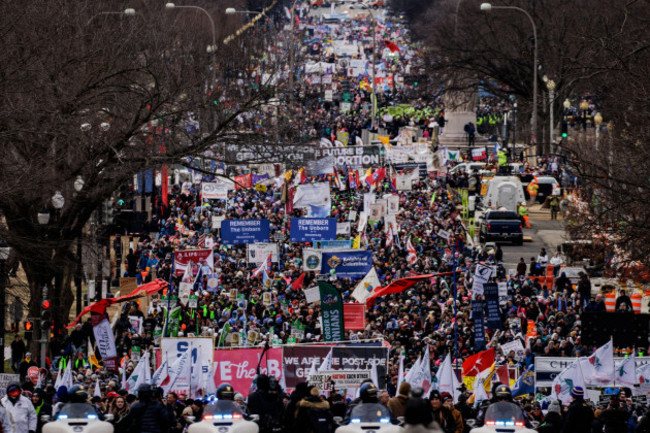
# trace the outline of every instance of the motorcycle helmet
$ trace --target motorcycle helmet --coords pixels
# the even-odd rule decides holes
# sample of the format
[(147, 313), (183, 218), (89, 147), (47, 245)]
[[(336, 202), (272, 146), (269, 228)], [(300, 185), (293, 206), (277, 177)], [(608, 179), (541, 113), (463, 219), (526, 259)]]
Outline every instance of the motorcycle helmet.
[(371, 382), (367, 382), (362, 385), (360, 389), (360, 396), (363, 403), (373, 403), (378, 401), (377, 397), (378, 393), (377, 387)]
[(217, 398), (220, 400), (234, 400), (234, 396), (235, 394), (234, 389), (231, 384), (225, 383), (219, 386), (217, 390)]
[(86, 388), (82, 385), (74, 385), (68, 392), (71, 403), (82, 403), (86, 402), (88, 398), (88, 394)]
[(495, 390), (495, 396), (497, 400), (502, 400), (511, 401), (512, 399), (512, 395), (511, 391), (509, 387), (505, 385), (499, 385)]

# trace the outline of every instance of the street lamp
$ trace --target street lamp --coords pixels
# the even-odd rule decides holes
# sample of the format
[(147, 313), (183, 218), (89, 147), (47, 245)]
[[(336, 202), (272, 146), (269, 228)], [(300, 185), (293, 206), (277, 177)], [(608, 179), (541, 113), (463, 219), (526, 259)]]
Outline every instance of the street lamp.
[(599, 140), (600, 128), (603, 121), (603, 118), (600, 112), (597, 112), (595, 116), (594, 117), (595, 128), (596, 146), (595, 146), (597, 151), (598, 150), (599, 144)]
[(43, 226), (43, 227), (48, 225), (50, 220), (50, 213), (47, 208), (44, 207), (41, 211), (38, 212), (37, 216), (37, 220), (39, 224), (39, 225)]
[(554, 115), (553, 108), (554, 96), (555, 98), (554, 92), (556, 87), (556, 83), (551, 79), (546, 79), (546, 85), (549, 92), (549, 109), (550, 115), (549, 138), (549, 149), (552, 153), (554, 149), (552, 149), (554, 141), (553, 139), (554, 135)]
[(212, 66), (216, 65), (215, 58), (215, 54), (217, 49), (216, 40), (216, 29), (214, 21), (212, 17), (209, 12), (205, 9), (201, 7), (192, 5), (186, 5), (180, 6), (170, 2), (166, 3), (165, 8), (169, 10), (176, 9), (191, 9), (198, 10), (205, 14), (208, 18), (210, 22), (211, 26), (212, 34), (212, 44), (205, 49), (208, 53), (212, 54)]
[(73, 187), (74, 185), (74, 189), (77, 193), (80, 192), (83, 188), (85, 183), (82, 177), (81, 176), (77, 176), (74, 182)]
[[(244, 14), (250, 14), (255, 15), (260, 14), (260, 13), (259, 11), (241, 10), (237, 10), (237, 9), (233, 7), (228, 7), (230, 8), (226, 8), (225, 13), (227, 15)], [(263, 15), (264, 13), (265, 12), (261, 12)]]
[[(11, 249), (5, 241), (0, 241), (0, 348), (4, 349), (4, 344), (6, 315), (5, 313), (6, 307), (6, 289), (8, 277), (8, 273), (6, 267), (6, 262), (10, 255)], [(4, 365), (5, 359), (4, 354), (4, 350), (2, 350), (0, 356), (0, 373), (4, 373)]]
[(134, 8), (127, 8), (122, 11), (106, 11), (98, 13), (92, 16), (86, 23), (86, 25), (90, 24), (92, 20), (93, 20), (97, 17), (103, 15), (117, 15), (134, 16), (138, 14)]
[(532, 129), (531, 136), (531, 143), (536, 143), (537, 121), (537, 107), (538, 87), (537, 78), (538, 56), (538, 42), (536, 25), (531, 15), (524, 9), (513, 6), (494, 6), (490, 3), (482, 3), (480, 6), (480, 11), (489, 12), (493, 9), (508, 9), (520, 11), (526, 15), (530, 21), (533, 29), (534, 47), (534, 56), (533, 79), (533, 110), (531, 122)]
[(581, 110), (581, 116), (583, 124), (583, 131), (586, 131), (587, 125), (587, 111), (589, 107), (589, 103), (585, 100), (582, 100), (579, 105), (579, 106)]

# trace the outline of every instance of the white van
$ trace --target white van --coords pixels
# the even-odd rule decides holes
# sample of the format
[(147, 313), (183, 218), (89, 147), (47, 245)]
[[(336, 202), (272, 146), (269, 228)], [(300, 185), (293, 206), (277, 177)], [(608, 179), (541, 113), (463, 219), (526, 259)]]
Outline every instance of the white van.
[(449, 170), (449, 175), (458, 172), (466, 172), (471, 173), (475, 171), (478, 172), (483, 169), (486, 165), (485, 163), (475, 162), (468, 163), (461, 163), (455, 166)]
[(497, 176), (490, 180), (487, 187), (487, 193), (483, 199), (483, 203), (486, 209), (492, 209), (505, 208), (508, 210), (516, 212), (518, 203), (525, 202), (525, 196), (522, 184), (519, 178), (515, 176)]

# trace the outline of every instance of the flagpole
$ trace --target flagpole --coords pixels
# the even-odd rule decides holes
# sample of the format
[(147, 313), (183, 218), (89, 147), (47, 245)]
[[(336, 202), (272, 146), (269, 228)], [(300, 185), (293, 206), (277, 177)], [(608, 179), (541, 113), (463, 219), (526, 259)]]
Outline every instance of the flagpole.
[(169, 287), (167, 291), (168, 305), (167, 303), (166, 315), (164, 324), (164, 328), (163, 337), (167, 337), (169, 328), (168, 324), (171, 299), (171, 294), (173, 287), (173, 278), (175, 270), (175, 251), (172, 254), (172, 264), (170, 276)]
[[(457, 293), (456, 262), (456, 258), (455, 253), (456, 249), (455, 244), (452, 248), (452, 255), (453, 277), (453, 287), (454, 309), (454, 325), (455, 353), (455, 357), (456, 361), (457, 361), (459, 357), (458, 348), (458, 333), (457, 310)], [(458, 369), (458, 361), (456, 363), (456, 369)]]

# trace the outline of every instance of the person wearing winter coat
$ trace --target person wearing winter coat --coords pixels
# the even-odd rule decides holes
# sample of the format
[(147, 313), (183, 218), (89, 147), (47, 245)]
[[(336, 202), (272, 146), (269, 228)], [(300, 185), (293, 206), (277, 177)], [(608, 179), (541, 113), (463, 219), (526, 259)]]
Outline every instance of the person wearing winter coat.
[(37, 418), (35, 410), (31, 401), (26, 397), (21, 394), (22, 390), (18, 382), (12, 382), (7, 387), (7, 395), (2, 398), (1, 402), (13, 421), (12, 433), (35, 433), (37, 426)]
[(396, 418), (404, 415), (406, 409), (406, 405), (408, 400), (411, 389), (411, 385), (407, 382), (402, 382), (399, 387), (397, 395), (388, 401), (388, 406), (394, 418)]

